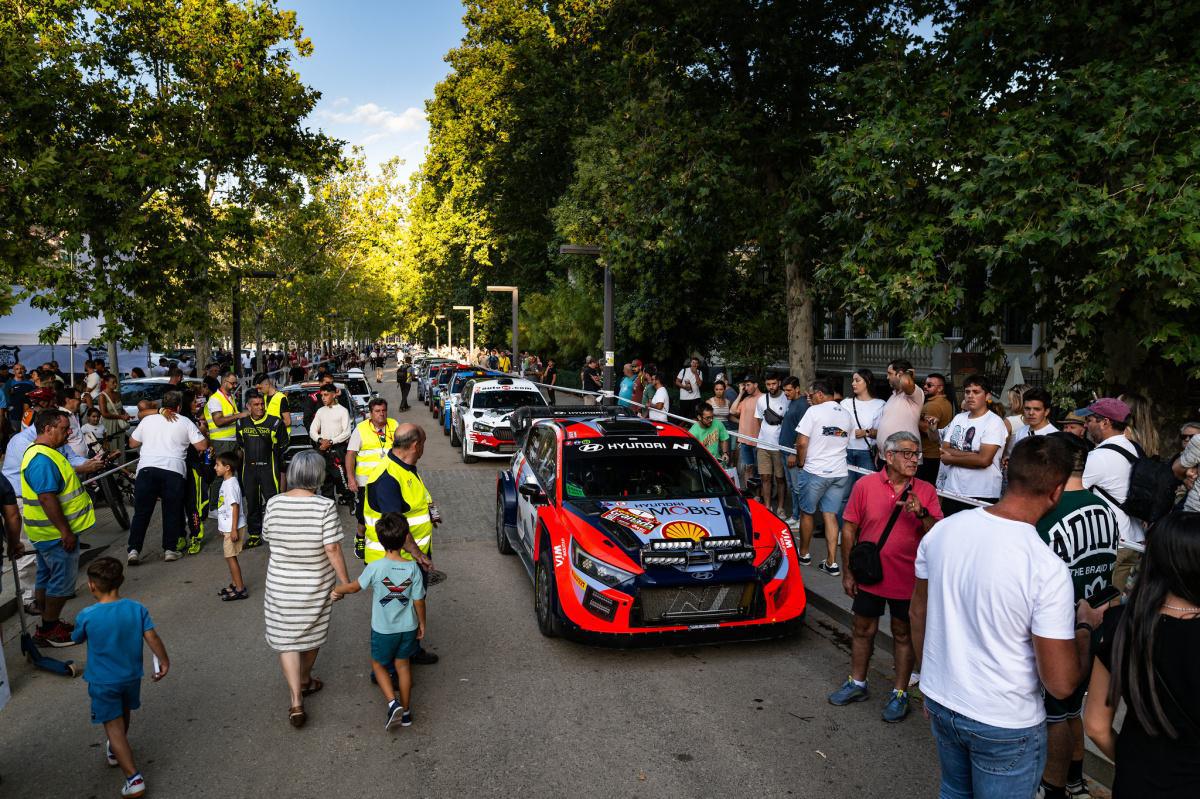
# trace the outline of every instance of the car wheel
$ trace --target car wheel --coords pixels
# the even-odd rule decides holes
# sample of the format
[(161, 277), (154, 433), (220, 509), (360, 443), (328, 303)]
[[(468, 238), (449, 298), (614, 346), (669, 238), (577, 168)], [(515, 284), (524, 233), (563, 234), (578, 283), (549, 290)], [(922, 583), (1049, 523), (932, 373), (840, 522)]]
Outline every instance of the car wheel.
[(467, 464), (475, 463), (479, 459), (475, 456), (470, 454), (466, 440), (465, 439), (460, 442), (460, 453), (462, 461)]
[(461, 445), (462, 440), (458, 434), (457, 427), (452, 425), (450, 431), (450, 445), (456, 447)]
[(498, 491), (496, 501), (496, 519), (495, 523), (496, 531), (496, 540), (498, 551), (504, 555), (510, 555), (514, 554), (514, 550), (506, 535), (504, 528), (504, 506), (502, 496)]
[(561, 632), (561, 623), (558, 616), (557, 588), (551, 559), (548, 548), (543, 550), (539, 558), (535, 572), (534, 590), (535, 596), (535, 612), (539, 630), (545, 637), (557, 637)]

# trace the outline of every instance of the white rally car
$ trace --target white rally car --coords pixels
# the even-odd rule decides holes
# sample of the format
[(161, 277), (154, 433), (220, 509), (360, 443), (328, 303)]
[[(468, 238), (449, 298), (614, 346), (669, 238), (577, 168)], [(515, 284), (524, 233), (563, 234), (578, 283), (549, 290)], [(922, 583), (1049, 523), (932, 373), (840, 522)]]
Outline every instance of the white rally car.
[(480, 457), (509, 457), (515, 450), (515, 440), (509, 417), (516, 408), (531, 406), (546, 406), (547, 402), (534, 383), (524, 379), (503, 377), (484, 377), (471, 380), (464, 387), (461, 399), (452, 409), (451, 445), (459, 447), (463, 463), (473, 463)]

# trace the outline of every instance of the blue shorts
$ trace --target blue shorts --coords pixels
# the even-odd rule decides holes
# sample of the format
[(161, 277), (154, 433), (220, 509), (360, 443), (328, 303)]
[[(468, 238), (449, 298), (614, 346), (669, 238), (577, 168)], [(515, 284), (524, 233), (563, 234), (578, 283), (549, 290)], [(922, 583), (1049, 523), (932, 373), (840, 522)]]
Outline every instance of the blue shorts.
[(61, 539), (51, 541), (33, 542), (37, 564), (35, 584), (35, 590), (44, 590), (48, 597), (74, 597), (79, 564), (80, 550), (77, 544), (73, 552), (66, 552), (63, 548)]
[(817, 512), (836, 514), (840, 512), (850, 481), (849, 476), (835, 477), (824, 477), (802, 470), (796, 493), (799, 497), (800, 511), (811, 516)]
[(88, 693), (91, 700), (91, 721), (97, 725), (123, 717), (125, 711), (137, 710), (140, 706), (140, 696), (141, 678), (121, 683), (88, 683)]
[(416, 653), (419, 648), (416, 630), (392, 634), (380, 633), (373, 630), (371, 634), (371, 657), (373, 661), (385, 666), (389, 666), (396, 660), (406, 660)]

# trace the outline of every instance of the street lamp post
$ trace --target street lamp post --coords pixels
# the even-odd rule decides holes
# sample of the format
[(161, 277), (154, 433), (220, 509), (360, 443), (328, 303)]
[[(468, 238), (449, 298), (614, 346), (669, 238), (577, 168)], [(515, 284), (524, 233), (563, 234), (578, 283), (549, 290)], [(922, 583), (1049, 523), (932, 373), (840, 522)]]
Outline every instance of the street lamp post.
[(460, 305), (455, 305), (452, 309), (468, 311), (469, 315), (469, 359), (474, 357), (475, 351), (474, 326), (474, 306)]
[(445, 315), (440, 314), (435, 316), (434, 326), (435, 328), (435, 349), (440, 349), (440, 328), (439, 328), (436, 320), (446, 319)]
[(518, 373), (519, 371), (518, 324), (518, 313), (519, 291), (517, 286), (487, 285), (487, 291), (500, 293), (511, 292), (512, 312), (512, 329), (511, 338), (512, 358), (511, 363), (518, 365)]
[[(615, 365), (613, 275), (608, 263), (604, 263), (603, 322), (603, 340), (604, 356), (602, 368), (602, 389), (612, 395), (615, 391)], [(589, 256), (599, 259), (601, 255), (600, 246), (566, 244), (559, 247), (560, 254)]]

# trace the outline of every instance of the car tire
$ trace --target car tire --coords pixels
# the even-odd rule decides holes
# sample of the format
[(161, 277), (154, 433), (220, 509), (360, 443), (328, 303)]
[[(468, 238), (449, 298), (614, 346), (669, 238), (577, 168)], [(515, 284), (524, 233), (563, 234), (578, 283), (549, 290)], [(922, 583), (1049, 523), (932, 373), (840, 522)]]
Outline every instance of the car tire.
[(456, 447), (461, 446), (462, 440), (458, 434), (457, 427), (452, 424), (450, 431), (450, 442), (451, 446)]
[(495, 522), (497, 547), (500, 554), (505, 555), (514, 555), (515, 551), (507, 537), (504, 527), (504, 504), (502, 494), (498, 492), (496, 499), (496, 515)]
[(463, 462), (467, 464), (477, 463), (478, 459), (476, 456), (469, 454), (466, 440), (462, 440), (459, 445), (460, 449), (460, 455)]
[(552, 638), (561, 635), (561, 621), (558, 615), (558, 607), (557, 586), (548, 545), (542, 551), (535, 568), (534, 590), (535, 612), (539, 631), (542, 635)]

